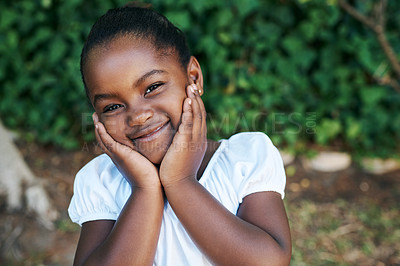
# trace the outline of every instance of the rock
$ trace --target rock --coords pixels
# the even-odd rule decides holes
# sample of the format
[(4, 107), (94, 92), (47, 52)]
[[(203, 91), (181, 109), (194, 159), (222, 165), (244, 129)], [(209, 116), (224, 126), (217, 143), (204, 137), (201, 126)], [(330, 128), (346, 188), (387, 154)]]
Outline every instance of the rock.
[(35, 176), (24, 160), (24, 159), (17, 147), (14, 143), (9, 133), (5, 128), (0, 121), (0, 195), (6, 197), (5, 204), (9, 211), (20, 210), (25, 203), (27, 205), (27, 209), (34, 212), (45, 227), (49, 229), (54, 229), (53, 223), (57, 217), (58, 214), (50, 199), (44, 186), (39, 178)]
[(303, 166), (307, 169), (311, 169), (317, 171), (330, 173), (335, 172), (341, 171), (346, 169), (350, 166), (352, 161), (350, 155), (346, 153), (338, 152), (320, 152), (317, 156), (311, 159), (302, 159)]
[(365, 158), (361, 160), (361, 168), (368, 173), (379, 175), (387, 173), (398, 170), (400, 169), (400, 162), (399, 160), (391, 159), (369, 158)]

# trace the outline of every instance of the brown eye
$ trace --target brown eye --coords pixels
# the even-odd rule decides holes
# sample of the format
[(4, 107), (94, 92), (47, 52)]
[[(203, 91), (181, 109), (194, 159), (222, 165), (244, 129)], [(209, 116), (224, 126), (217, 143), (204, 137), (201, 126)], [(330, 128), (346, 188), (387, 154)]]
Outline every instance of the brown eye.
[(114, 105), (109, 105), (105, 107), (103, 111), (104, 113), (111, 112), (119, 108), (123, 107), (123, 105), (121, 104), (112, 104)]
[(150, 93), (158, 88), (162, 85), (164, 84), (162, 83), (155, 83), (157, 84), (153, 84), (146, 89), (145, 95)]

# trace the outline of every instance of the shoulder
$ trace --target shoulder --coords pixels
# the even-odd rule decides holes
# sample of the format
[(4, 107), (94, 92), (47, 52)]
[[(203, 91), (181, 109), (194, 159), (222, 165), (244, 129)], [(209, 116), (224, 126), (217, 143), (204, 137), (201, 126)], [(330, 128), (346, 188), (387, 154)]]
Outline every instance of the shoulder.
[(277, 150), (270, 139), (265, 133), (259, 132), (242, 132), (244, 133), (239, 133), (232, 136), (226, 141), (224, 149), (231, 155), (231, 157), (243, 160), (250, 160), (252, 161), (262, 159), (271, 156), (275, 156)]
[(268, 136), (265, 133), (261, 132), (240, 132), (242, 133), (237, 133), (231, 136), (228, 140), (231, 142), (237, 142), (249, 140), (256, 140), (260, 141), (262, 140), (271, 142)]
[(110, 157), (105, 154), (102, 154), (93, 159), (78, 171), (76, 175), (74, 188), (75, 187), (85, 184), (95, 185), (97, 183), (101, 182), (103, 183), (110, 179), (106, 177), (109, 177), (121, 175), (118, 170), (110, 158)]
[(129, 186), (112, 161), (107, 155), (103, 154), (95, 158), (84, 166), (77, 174), (75, 178), (73, 195), (68, 210), (71, 220), (81, 225), (85, 222), (93, 220), (106, 219), (116, 220), (127, 194), (129, 196)]
[(93, 159), (85, 165), (78, 171), (77, 175), (80, 175), (86, 173), (91, 173), (95, 172), (100, 173), (109, 168), (113, 165), (112, 161), (109, 156), (108, 156), (105, 154), (101, 154)]
[(283, 199), (286, 177), (282, 160), (278, 150), (267, 135), (261, 132), (247, 132), (245, 133), (239, 133), (232, 136), (228, 139), (223, 141), (223, 153), (224, 163), (230, 170), (230, 178), (231, 182), (238, 192), (241, 199), (250, 194), (255, 192), (268, 191), (274, 191), (280, 193)]

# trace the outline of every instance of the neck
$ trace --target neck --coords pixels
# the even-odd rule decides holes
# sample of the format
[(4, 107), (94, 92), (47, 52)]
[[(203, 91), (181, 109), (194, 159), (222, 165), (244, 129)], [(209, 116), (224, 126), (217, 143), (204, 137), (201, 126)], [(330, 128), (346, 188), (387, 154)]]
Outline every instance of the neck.
[(202, 162), (199, 168), (197, 175), (197, 178), (199, 181), (204, 172), (210, 160), (218, 148), (220, 144), (219, 142), (212, 140), (207, 139), (207, 149)]

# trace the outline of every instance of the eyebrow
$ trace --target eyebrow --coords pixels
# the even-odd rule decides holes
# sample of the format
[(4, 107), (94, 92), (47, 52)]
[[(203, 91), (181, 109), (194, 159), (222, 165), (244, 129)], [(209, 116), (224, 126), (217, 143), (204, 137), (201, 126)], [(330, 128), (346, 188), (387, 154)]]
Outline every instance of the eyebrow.
[(148, 78), (152, 76), (152, 75), (159, 74), (168, 73), (164, 70), (161, 70), (156, 69), (152, 70), (148, 72), (143, 75), (136, 81), (135, 85), (136, 87), (140, 85), (142, 83)]
[(114, 98), (118, 97), (118, 94), (114, 93), (109, 93), (111, 94), (97, 94), (94, 96), (94, 100), (93, 105), (96, 106), (96, 102), (100, 100), (111, 99), (109, 98)]

